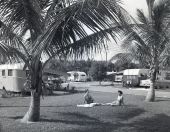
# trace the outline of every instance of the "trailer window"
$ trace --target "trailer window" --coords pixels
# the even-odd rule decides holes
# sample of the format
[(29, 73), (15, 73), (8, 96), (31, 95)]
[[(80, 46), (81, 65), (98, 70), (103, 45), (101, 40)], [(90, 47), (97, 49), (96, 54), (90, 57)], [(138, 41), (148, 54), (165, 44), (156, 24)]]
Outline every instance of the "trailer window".
[(2, 70), (2, 76), (5, 76), (5, 70)]
[(69, 78), (71, 75), (69, 72), (68, 74)]
[(9, 69), (8, 72), (8, 76), (12, 76), (13, 74), (12, 69)]
[(165, 80), (170, 80), (170, 73), (166, 73)]
[(86, 75), (82, 75), (80, 76), (84, 76)]

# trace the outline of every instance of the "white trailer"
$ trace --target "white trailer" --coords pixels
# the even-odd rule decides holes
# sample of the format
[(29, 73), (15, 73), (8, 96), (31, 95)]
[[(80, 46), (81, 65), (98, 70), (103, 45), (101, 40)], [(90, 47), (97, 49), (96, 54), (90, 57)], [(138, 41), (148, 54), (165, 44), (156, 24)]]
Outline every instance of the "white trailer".
[(70, 75), (69, 76), (67, 80), (69, 81), (73, 81), (82, 82), (80, 81), (85, 82), (87, 80), (87, 76), (85, 72), (75, 71), (66, 72)]
[(149, 69), (126, 69), (125, 71), (124, 69), (123, 76), (123, 86), (139, 86), (140, 85), (140, 81), (143, 80), (147, 79), (149, 75)]
[[(159, 71), (156, 78), (156, 86), (154, 87), (159, 88), (170, 88), (170, 71), (168, 70), (159, 70)], [(141, 80), (140, 82), (140, 86), (149, 87), (150, 85), (150, 79), (145, 79), (147, 80)]]
[(26, 73), (27, 72), (23, 71), (24, 64), (22, 63), (17, 63), (15, 64), (8, 64), (0, 65), (0, 89), (3, 89), (4, 86), (7, 91), (16, 92), (21, 92), (24, 86), (24, 84), (26, 80)]

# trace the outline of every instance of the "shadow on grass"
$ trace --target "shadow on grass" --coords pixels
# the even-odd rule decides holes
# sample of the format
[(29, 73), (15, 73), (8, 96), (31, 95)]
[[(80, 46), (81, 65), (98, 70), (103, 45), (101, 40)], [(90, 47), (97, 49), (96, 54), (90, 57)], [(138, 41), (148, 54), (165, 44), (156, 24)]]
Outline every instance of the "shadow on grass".
[(164, 114), (158, 114), (150, 118), (146, 118), (132, 123), (131, 124), (127, 124), (126, 128), (127, 127), (131, 127), (135, 129), (136, 131), (137, 132), (169, 132), (170, 130), (170, 116), (168, 116)]
[[(132, 122), (124, 122), (124, 120), (126, 120), (131, 119), (140, 115), (146, 112), (142, 109), (138, 108), (134, 106), (126, 106), (125, 108), (119, 107), (115, 108), (118, 110), (113, 109), (113, 113), (109, 113), (109, 114), (107, 118), (114, 120), (108, 120), (104, 118), (100, 117), (96, 117), (97, 113), (90, 115), (92, 114), (86, 114), (78, 112), (57, 112), (57, 117), (56, 115), (51, 118), (47, 116), (42, 116), (41, 120), (40, 118), (40, 123), (44, 122), (44, 123), (48, 122), (49, 123), (56, 123), (56, 125), (60, 125), (59, 123), (65, 124), (67, 129), (63, 131), (66, 132), (114, 132), (112, 131), (121, 132), (167, 132), (170, 130), (170, 126), (169, 124), (170, 120), (170, 116), (168, 116), (164, 114), (159, 114), (154, 116), (150, 118), (142, 118), (144, 119), (138, 118), (136, 120)], [(20, 119), (23, 117), (21, 116), (14, 116), (10, 117), (5, 117), (8, 118), (13, 119), (15, 120)], [(57, 132), (58, 128), (56, 128)], [(105, 114), (104, 117), (106, 117)], [(68, 129), (69, 126), (69, 131)]]
[[(50, 107), (49, 108), (53, 107), (56, 108), (61, 108), (64, 107), (62, 108), (70, 107), (74, 107), (76, 105), (55, 105), (57, 106), (53, 105), (55, 106), (49, 105), (51, 106), (46, 105), (48, 106), (40, 106), (41, 108), (45, 107), (46, 108)], [(29, 108), (29, 106), (7, 106), (3, 105), (5, 106), (0, 106), (2, 108)]]
[(74, 107), (76, 105), (58, 105), (54, 106), (56, 105), (52, 106), (53, 105), (49, 106), (42, 106), (40, 107), (45, 107), (49, 108), (47, 107), (51, 108), (52, 107), (57, 108), (62, 107), (60, 108), (65, 107), (63, 108), (68, 107)]
[[(129, 132), (127, 131), (136, 132), (169, 132), (170, 128), (169, 121), (170, 123), (170, 116), (168, 116), (164, 114), (158, 114), (152, 117), (148, 118), (141, 119), (139, 120), (135, 120), (134, 122), (130, 123), (123, 123), (120, 121), (114, 122), (109, 122), (101, 120), (97, 118), (91, 117), (87, 115), (79, 113), (73, 112), (74, 113), (71, 112), (67, 113), (60, 113), (60, 114), (65, 116), (64, 119), (50, 119), (44, 118), (39, 121), (42, 122), (60, 123), (64, 123), (65, 125), (69, 125), (70, 130), (65, 130), (65, 132), (114, 132), (112, 131), (121, 132)], [(12, 119), (20, 119), (23, 117), (21, 116), (18, 116), (14, 117), (9, 117)], [(72, 125), (78, 125), (78, 127), (72, 127)], [(124, 120), (123, 118), (122, 121)], [(85, 126), (83, 127), (80, 126)]]
[(97, 119), (93, 117), (91, 117), (87, 115), (76, 112), (55, 112), (62, 116), (62, 119), (64, 120), (60, 120), (56, 119), (58, 120), (52, 119), (53, 120), (44, 118), (41, 119), (42, 122), (61, 122), (67, 124), (75, 124), (80, 125), (85, 123), (82, 122), (86, 121), (90, 123), (93, 122), (100, 122), (99, 119)]
[(59, 90), (61, 91), (57, 90), (59, 91), (54, 91), (54, 93), (50, 95), (46, 95), (49, 96), (57, 96), (70, 95), (82, 93), (85, 93), (85, 90), (77, 90), (69, 91)]
[(155, 102), (165, 102), (163, 101), (167, 102), (165, 101), (170, 101), (170, 99), (166, 98), (156, 98)]
[[(74, 132), (75, 132), (79, 131), (86, 132), (105, 132), (103, 131), (109, 132), (113, 132), (111, 131), (117, 128), (118, 128), (118, 124), (113, 124), (109, 122), (100, 121), (99, 119), (92, 117), (89, 116), (84, 114), (73, 112), (74, 113), (68, 112), (70, 113), (59, 113), (62, 114), (64, 117), (64, 119), (44, 119), (46, 118), (41, 119), (41, 122), (48, 122), (59, 123), (63, 123), (70, 126), (71, 127), (70, 125), (77, 125), (79, 126), (77, 130), (74, 130)], [(81, 126), (85, 126), (85, 130), (83, 131), (82, 131)], [(72, 130), (72, 129), (68, 131), (72, 132), (71, 131), (73, 132)], [(81, 130), (79, 130), (80, 128)]]
[(10, 107), (12, 108), (17, 107), (15, 108), (20, 107), (22, 107), (20, 108), (25, 107), (30, 107), (28, 106), (7, 106), (3, 105), (1, 106), (0, 107), (3, 108), (10, 108)]
[(129, 132), (169, 132), (170, 128), (169, 121), (170, 123), (170, 116), (168, 116), (164, 114), (159, 114), (150, 118), (146, 118), (138, 121), (134, 121), (133, 123), (125, 123), (117, 122), (116, 124), (104, 123), (100, 122), (98, 125), (100, 125), (99, 128), (95, 124), (94, 127), (87, 127), (84, 129), (74, 129), (66, 131), (65, 132), (97, 132)]
[[(13, 119), (14, 120), (22, 119), (24, 115), (22, 116), (0, 116), (1, 120), (3, 118)], [(0, 130), (0, 132), (1, 132), (1, 131)]]
[(16, 120), (21, 119), (22, 119), (24, 115), (22, 116), (9, 117), (8, 118)]
[(123, 120), (127, 120), (133, 118), (142, 114), (146, 112), (144, 109), (138, 108), (128, 107), (124, 109), (126, 110), (122, 113), (120, 110), (121, 113), (116, 115), (116, 117), (122, 119)]
[[(111, 117), (113, 116), (115, 119), (112, 119), (115, 121), (108, 121), (108, 120), (101, 117), (97, 118), (96, 117), (92, 117), (88, 115), (77, 112), (58, 112), (57, 114), (59, 115), (58, 119), (48, 119), (48, 117), (45, 117), (41, 119), (41, 122), (47, 122), (58, 123), (62, 123), (66, 125), (72, 126), (73, 125), (78, 125), (77, 130), (72, 131), (72, 130), (68, 132), (73, 132), (77, 131), (82, 132), (113, 132), (113, 131), (118, 129), (123, 126), (125, 125), (120, 122), (121, 119), (122, 121), (124, 120), (132, 118), (141, 114), (145, 112), (144, 110), (139, 108), (134, 108), (134, 107), (132, 108), (127, 108), (127, 114), (125, 110), (125, 108), (122, 112), (121, 110), (120, 113), (125, 113), (123, 114), (119, 114), (119, 112), (115, 114), (116, 113), (111, 113), (111, 116), (106, 117), (109, 118), (113, 118)], [(80, 126), (85, 126), (84, 129), (79, 129), (83, 127)], [(120, 120), (117, 120), (118, 119)]]

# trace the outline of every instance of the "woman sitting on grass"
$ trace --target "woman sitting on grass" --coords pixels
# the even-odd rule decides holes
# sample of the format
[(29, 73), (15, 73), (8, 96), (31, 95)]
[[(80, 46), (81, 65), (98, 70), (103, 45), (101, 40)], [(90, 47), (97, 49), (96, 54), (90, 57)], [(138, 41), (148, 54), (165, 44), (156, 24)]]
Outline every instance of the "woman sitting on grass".
[(92, 96), (90, 94), (88, 89), (87, 89), (85, 94), (84, 97), (84, 103), (89, 104), (94, 102), (94, 100)]
[(119, 106), (124, 105), (123, 92), (120, 90), (118, 90), (118, 96), (116, 100), (110, 103), (102, 104), (105, 105), (109, 105), (113, 106), (118, 105)]
[(88, 89), (87, 89), (85, 94), (84, 97), (84, 103), (86, 104), (81, 104), (76, 106), (79, 107), (90, 107), (102, 105), (99, 103), (94, 103), (94, 99), (93, 98), (90, 94)]

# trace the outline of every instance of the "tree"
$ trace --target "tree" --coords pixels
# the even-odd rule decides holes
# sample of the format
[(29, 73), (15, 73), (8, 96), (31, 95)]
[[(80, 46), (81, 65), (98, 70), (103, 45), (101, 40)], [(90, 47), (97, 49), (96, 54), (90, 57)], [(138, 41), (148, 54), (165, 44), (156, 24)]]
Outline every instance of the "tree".
[[(80, 56), (84, 53), (90, 53), (90, 51), (95, 51), (96, 49), (100, 49), (104, 47), (104, 39), (114, 38), (117, 36), (113, 33), (119, 28), (114, 28), (123, 24), (123, 16), (122, 12), (125, 13), (116, 0), (48, 0), (0, 0), (0, 39), (1, 37), (0, 46), (0, 54), (1, 54), (9, 58), (10, 60), (15, 61), (19, 60), (24, 62), (26, 67), (30, 70), (31, 86), (31, 100), (30, 107), (28, 111), (24, 117), (22, 121), (26, 122), (29, 121), (38, 121), (40, 117), (40, 96), (42, 92), (42, 81), (43, 69), (50, 59), (57, 55), (59, 56), (71, 56), (76, 57)], [(41, 60), (44, 56), (47, 58), (43, 64)]]
[(107, 71), (111, 71), (110, 72), (115, 70), (115, 65), (111, 62), (106, 62), (107, 64)]
[(57, 71), (67, 72), (67, 66), (68, 68), (67, 63), (68, 62), (64, 62), (56, 59), (53, 59), (50, 61), (49, 62), (46, 66), (46, 69), (51, 69)]
[(169, 38), (170, 20), (169, 15), (170, 17), (170, 1), (166, 0), (146, 0), (147, 2), (149, 15), (148, 17), (144, 14), (142, 10), (137, 10), (138, 19), (135, 24), (131, 24), (128, 29), (127, 27), (127, 32), (124, 32), (125, 37), (123, 41), (122, 46), (128, 52), (124, 53), (121, 53), (116, 55), (111, 59), (119, 58), (123, 62), (128, 61), (137, 60), (142, 64), (145, 66), (149, 66), (150, 70), (150, 81), (151, 81), (149, 90), (145, 100), (148, 101), (154, 101), (155, 99), (155, 91), (154, 86), (155, 88), (156, 75), (161, 67), (163, 65), (167, 65), (170, 55), (170, 43)]
[(106, 63), (100, 62), (96, 62), (98, 61), (94, 62), (93, 62), (91, 67), (89, 71), (89, 75), (92, 76), (93, 79), (100, 82), (99, 83), (101, 86), (101, 80), (102, 82), (104, 78), (105, 80), (106, 76), (107, 68), (105, 64)]
[(91, 66), (92, 61), (90, 59), (86, 60), (77, 60), (75, 61), (71, 60), (63, 61), (56, 59), (52, 59), (48, 64), (49, 65), (45, 67), (48, 69), (51, 69), (59, 71), (61, 71), (65, 72), (79, 70), (77, 71), (82, 71), (86, 73), (88, 73), (89, 70)]

